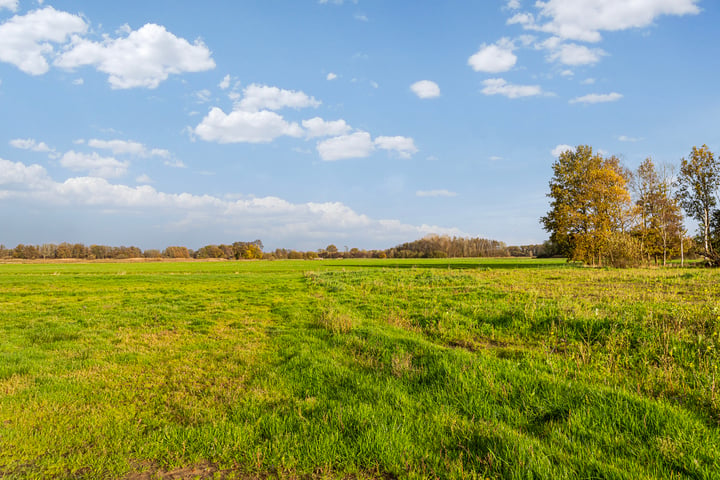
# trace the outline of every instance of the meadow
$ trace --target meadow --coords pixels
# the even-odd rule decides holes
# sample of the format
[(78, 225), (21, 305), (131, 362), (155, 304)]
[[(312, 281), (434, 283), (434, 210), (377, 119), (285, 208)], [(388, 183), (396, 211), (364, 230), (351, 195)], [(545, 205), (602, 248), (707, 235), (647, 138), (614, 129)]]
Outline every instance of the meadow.
[(707, 479), (720, 478), (720, 276), (716, 270), (696, 268), (595, 269), (575, 267), (560, 260), (462, 259), (454, 260), (368, 260), (34, 264), (0, 264), (0, 479), (62, 478), (119, 479), (184, 478), (262, 478)]

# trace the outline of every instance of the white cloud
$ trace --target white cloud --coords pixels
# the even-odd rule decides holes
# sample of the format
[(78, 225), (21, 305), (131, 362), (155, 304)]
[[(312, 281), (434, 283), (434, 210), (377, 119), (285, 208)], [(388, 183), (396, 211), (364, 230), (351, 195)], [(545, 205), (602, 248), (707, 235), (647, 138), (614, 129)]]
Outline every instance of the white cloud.
[(181, 160), (175, 159), (168, 159), (163, 162), (164, 165), (174, 168), (187, 168), (187, 167)]
[(147, 174), (143, 174), (137, 177), (136, 178), (136, 182), (139, 183), (146, 184), (153, 183), (153, 181)]
[(231, 81), (231, 77), (228, 73), (217, 86), (221, 89), (224, 90), (229, 89)]
[(633, 137), (622, 135), (621, 134), (618, 138), (619, 141), (626, 142), (637, 142), (643, 140), (642, 138), (638, 137)]
[(18, 5), (18, 0), (0, 0), (0, 10), (4, 9), (8, 9), (14, 12), (17, 11)]
[(620, 100), (624, 95), (615, 92), (607, 94), (590, 94), (574, 98), (568, 102), (572, 104), (576, 103), (591, 104), (613, 102)]
[(367, 15), (363, 14), (355, 14), (354, 17), (356, 20), (365, 22), (369, 21)]
[(165, 149), (154, 148), (150, 150), (150, 156), (160, 157), (161, 158), (168, 159), (172, 156), (170, 152), (169, 151)]
[(344, 120), (326, 121), (319, 117), (315, 117), (310, 119), (302, 121), (302, 125), (306, 132), (307, 138), (312, 138), (328, 136), (338, 136), (346, 134), (350, 132), (351, 128)]
[(574, 151), (575, 149), (576, 148), (566, 144), (558, 144), (551, 152), (551, 154), (555, 157), (559, 157), (563, 152), (568, 151)]
[(581, 84), (586, 85), (591, 85), (596, 83), (596, 79), (594, 78), (587, 78), (581, 82)]
[(202, 89), (193, 93), (193, 94), (196, 99), (198, 103), (205, 103), (209, 102), (212, 94), (211, 94), (210, 90), (206, 89)]
[(121, 162), (111, 157), (101, 157), (95, 152), (88, 154), (70, 151), (64, 154), (59, 163), (64, 167), (74, 171), (83, 171), (88, 172), (91, 176), (105, 178), (119, 177), (125, 174), (129, 165), (128, 162)]
[(521, 7), (520, 2), (519, 0), (508, 0), (506, 6), (506, 8), (513, 10), (519, 9)]
[(72, 82), (73, 85), (83, 85), (84, 83), (84, 79), (82, 78), (76, 78), (78, 79), (74, 79)]
[(140, 157), (155, 157), (168, 158), (172, 156), (168, 150), (155, 148), (150, 149), (143, 144), (135, 141), (114, 139), (110, 140), (91, 139), (86, 143), (90, 148), (109, 150), (115, 155), (132, 155)]
[(334, 79), (338, 78), (337, 74), (331, 72), (327, 74), (326, 79), (329, 81), (336, 80)]
[(221, 143), (264, 143), (269, 142), (281, 136), (301, 137), (303, 133), (302, 128), (296, 123), (290, 123), (286, 121), (277, 113), (265, 110), (256, 112), (237, 110), (227, 114), (220, 109), (214, 106), (192, 132), (203, 140)]
[(698, 0), (548, 0), (535, 2), (535, 6), (538, 10), (537, 17), (526, 12), (520, 13), (511, 19), (508, 23), (520, 23), (527, 29), (536, 30), (551, 33), (565, 39), (593, 42), (601, 41), (601, 31), (616, 31), (650, 26), (658, 17), (665, 15), (683, 15), (699, 13)]
[[(291, 241), (295, 247), (315, 248), (321, 241), (327, 243), (328, 239), (343, 239), (392, 245), (410, 238), (419, 238), (430, 233), (464, 236), (469, 235), (457, 229), (430, 225), (411, 225), (395, 219), (374, 219), (357, 212), (340, 202), (308, 203), (292, 203), (274, 196), (258, 197), (235, 195), (230, 198), (221, 198), (209, 195), (195, 195), (187, 193), (168, 193), (159, 191), (149, 185), (130, 186), (111, 183), (100, 177), (74, 177), (59, 183), (48, 177), (46, 170), (37, 164), (29, 166), (0, 159), (0, 197), (36, 201), (43, 205), (66, 205), (79, 208), (133, 208), (136, 215), (160, 215), (171, 224), (173, 231), (182, 230), (197, 233), (199, 224), (206, 230), (227, 233), (249, 238), (262, 238), (266, 242)], [(147, 180), (141, 176), (137, 181)]]
[(496, 73), (508, 71), (517, 63), (517, 57), (513, 54), (514, 46), (512, 41), (506, 38), (501, 38), (497, 43), (488, 45), (483, 43), (478, 51), (468, 59), (468, 65), (472, 67), (474, 71), (480, 71), (490, 73)]
[(525, 12), (526, 13), (518, 13), (513, 16), (507, 20), (507, 24), (511, 25), (516, 24), (521, 24), (524, 28), (529, 29), (535, 29), (535, 19), (533, 15), (529, 13)]
[(122, 140), (107, 140), (91, 139), (86, 143), (91, 148), (111, 150), (114, 155), (127, 154), (141, 156), (146, 156), (147, 150), (145, 146), (138, 142)]
[(377, 148), (395, 152), (402, 158), (411, 158), (412, 155), (418, 152), (418, 150), (414, 143), (413, 139), (409, 137), (397, 136), (380, 136), (375, 139), (374, 143)]
[(492, 79), (488, 79), (482, 82), (485, 87), (480, 91), (486, 95), (502, 95), (512, 99), (523, 97), (536, 96), (544, 94), (540, 86), (534, 85), (518, 85), (510, 84), (505, 80), (501, 78), (494, 78)]
[(429, 80), (422, 80), (412, 84), (410, 88), (418, 97), (422, 99), (435, 98), (440, 96), (440, 89), (437, 83)]
[(46, 171), (42, 166), (36, 164), (27, 166), (20, 162), (11, 162), (0, 158), (0, 185), (4, 186), (11, 185), (19, 185), (28, 188), (35, 188), (43, 185), (50, 181)]
[(40, 152), (51, 153), (56, 151), (49, 147), (46, 143), (42, 142), (38, 142), (33, 139), (29, 138), (27, 139), (14, 139), (9, 142), (10, 145), (14, 147), (19, 149), (30, 150), (36, 152)]
[(362, 131), (351, 134), (338, 136), (322, 141), (317, 144), (317, 150), (322, 160), (327, 161), (331, 161), (354, 158), (364, 158), (369, 156), (373, 151), (375, 146), (369, 133)]
[[(49, 69), (48, 58), (54, 54), (53, 43), (58, 44), (65, 43), (71, 34), (84, 33), (88, 27), (84, 20), (79, 16), (56, 10), (50, 6), (30, 12), (23, 16), (14, 16), (0, 26), (0, 61), (11, 63), (24, 72), (33, 75), (40, 75), (46, 73)], [(13, 2), (5, 2), (7, 6)]]
[[(608, 55), (604, 50), (597, 48), (591, 49), (585, 46), (573, 43), (562, 43), (555, 46), (550, 41), (550, 52), (547, 58), (551, 61), (557, 61), (565, 65), (577, 66), (580, 65), (592, 65), (599, 62), (602, 57)], [(546, 46), (549, 43), (545, 42)]]
[(416, 196), (421, 197), (453, 197), (457, 196), (457, 193), (443, 189), (439, 189), (437, 190), (433, 190), (421, 191), (423, 190), (416, 191)]
[(138, 87), (155, 88), (171, 74), (205, 71), (216, 67), (210, 51), (200, 40), (196, 40), (193, 44), (168, 32), (162, 25), (147, 24), (135, 31), (130, 31), (126, 37), (116, 38), (105, 37), (102, 42), (96, 42), (74, 35), (71, 45), (54, 61), (57, 66), (69, 69), (87, 65), (95, 66), (99, 71), (109, 74), (109, 83), (113, 89), (125, 89)]
[(317, 108), (321, 103), (314, 98), (300, 91), (285, 90), (277, 87), (255, 84), (251, 84), (243, 90), (243, 97), (237, 105), (237, 108), (250, 112), (255, 112), (261, 110), (279, 110), (287, 107), (297, 109), (312, 107)]
[(492, 161), (498, 161), (503, 160), (503, 157), (499, 156), (491, 156), (488, 158)]

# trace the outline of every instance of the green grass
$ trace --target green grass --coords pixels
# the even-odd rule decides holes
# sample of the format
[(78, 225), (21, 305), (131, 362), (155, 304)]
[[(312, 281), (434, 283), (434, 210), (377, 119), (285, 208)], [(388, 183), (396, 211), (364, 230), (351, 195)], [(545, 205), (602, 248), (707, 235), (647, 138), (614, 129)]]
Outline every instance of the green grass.
[(622, 270), (573, 268), (559, 260), (384, 260), (0, 265), (0, 478), (140, 478), (143, 471), (158, 478), (173, 471), (177, 478), (243, 478), (262, 476), (329, 478), (613, 478), (720, 478), (720, 278), (715, 270), (677, 268)]

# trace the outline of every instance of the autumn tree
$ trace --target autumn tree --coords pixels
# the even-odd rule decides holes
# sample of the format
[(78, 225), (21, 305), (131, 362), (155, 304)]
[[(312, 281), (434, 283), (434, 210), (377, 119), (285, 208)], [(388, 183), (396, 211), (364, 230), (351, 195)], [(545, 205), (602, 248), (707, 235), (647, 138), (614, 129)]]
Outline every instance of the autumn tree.
[(720, 264), (720, 257), (711, 243), (713, 218), (717, 215), (717, 191), (720, 184), (720, 162), (705, 144), (701, 148), (693, 147), (688, 159), (682, 158), (678, 181), (678, 195), (681, 205), (688, 215), (698, 221), (703, 245), (703, 254), (708, 261), (715, 265)]
[(618, 244), (630, 247), (634, 244), (625, 240), (631, 206), (630, 196), (628, 190), (629, 171), (622, 166), (616, 157), (605, 158), (598, 154), (593, 154), (591, 146), (579, 146), (574, 150), (569, 150), (562, 153), (553, 165), (554, 175), (550, 182), (551, 210), (541, 219), (544, 229), (551, 234), (551, 240), (567, 258), (595, 265), (601, 265), (606, 261), (613, 263)]
[(190, 253), (187, 247), (181, 246), (169, 246), (164, 250), (163, 255), (168, 258), (176, 258), (174, 259), (183, 258), (190, 258)]
[(638, 168), (633, 178), (632, 186), (636, 196), (635, 204), (638, 220), (635, 231), (640, 241), (643, 252), (648, 259), (662, 257), (663, 265), (666, 265), (668, 256), (675, 253), (679, 248), (683, 230), (681, 210), (677, 199), (672, 193), (672, 166), (663, 165), (658, 172), (651, 158), (647, 158)]

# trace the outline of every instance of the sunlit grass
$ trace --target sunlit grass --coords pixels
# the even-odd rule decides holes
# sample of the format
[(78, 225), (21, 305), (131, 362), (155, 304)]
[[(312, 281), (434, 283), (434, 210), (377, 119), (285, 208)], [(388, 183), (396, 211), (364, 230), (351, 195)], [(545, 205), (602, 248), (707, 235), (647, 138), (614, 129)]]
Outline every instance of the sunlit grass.
[(118, 478), (143, 471), (164, 472), (182, 467), (205, 466), (209, 476), (277, 475), (281, 477), (554, 478), (716, 478), (720, 469), (720, 305), (720, 280), (715, 271), (699, 269), (613, 270), (574, 268), (558, 261), (467, 260), (370, 260), (186, 263), (0, 265), (0, 478)]

